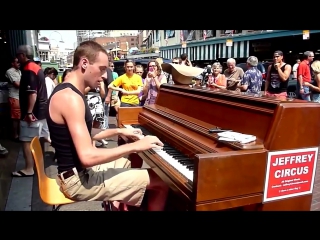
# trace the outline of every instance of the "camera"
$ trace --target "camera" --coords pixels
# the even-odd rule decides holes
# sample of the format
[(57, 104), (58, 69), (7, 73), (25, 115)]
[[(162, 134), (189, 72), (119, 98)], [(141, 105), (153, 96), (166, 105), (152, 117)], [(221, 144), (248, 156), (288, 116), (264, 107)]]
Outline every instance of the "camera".
[(208, 80), (208, 77), (211, 73), (212, 75), (212, 70), (211, 65), (207, 65), (204, 69), (203, 73), (201, 74), (202, 76), (202, 81), (201, 85), (203, 86), (204, 84), (205, 86)]

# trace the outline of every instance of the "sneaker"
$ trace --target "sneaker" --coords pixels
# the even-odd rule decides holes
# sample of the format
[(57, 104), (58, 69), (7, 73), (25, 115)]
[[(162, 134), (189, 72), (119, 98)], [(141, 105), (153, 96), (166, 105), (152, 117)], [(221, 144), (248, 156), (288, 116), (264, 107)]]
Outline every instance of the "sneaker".
[(106, 140), (102, 139), (101, 141), (103, 145), (108, 145), (108, 142)]
[(0, 145), (0, 157), (4, 157), (9, 153), (8, 150)]

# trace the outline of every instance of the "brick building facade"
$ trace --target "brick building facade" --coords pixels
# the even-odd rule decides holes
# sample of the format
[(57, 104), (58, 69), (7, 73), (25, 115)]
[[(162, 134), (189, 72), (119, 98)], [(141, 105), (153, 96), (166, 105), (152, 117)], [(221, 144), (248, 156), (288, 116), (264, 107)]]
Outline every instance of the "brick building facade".
[(103, 46), (108, 49), (112, 49), (115, 48), (115, 42), (117, 42), (117, 47), (123, 50), (124, 51), (126, 51), (133, 47), (138, 47), (137, 44), (138, 46), (137, 36), (122, 36), (118, 37), (100, 37), (92, 39), (94, 41), (95, 41)]

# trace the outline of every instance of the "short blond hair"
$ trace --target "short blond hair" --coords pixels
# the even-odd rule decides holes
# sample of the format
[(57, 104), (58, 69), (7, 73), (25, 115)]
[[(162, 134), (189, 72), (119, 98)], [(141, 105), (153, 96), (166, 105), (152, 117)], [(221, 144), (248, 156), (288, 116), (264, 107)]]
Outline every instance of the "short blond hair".
[(311, 65), (312, 70), (316, 73), (320, 73), (320, 61), (319, 60), (315, 60), (317, 61), (314, 61)]
[(213, 69), (216, 68), (220, 69), (220, 74), (222, 71), (222, 65), (218, 62), (214, 62), (216, 63), (213, 63), (211, 68)]

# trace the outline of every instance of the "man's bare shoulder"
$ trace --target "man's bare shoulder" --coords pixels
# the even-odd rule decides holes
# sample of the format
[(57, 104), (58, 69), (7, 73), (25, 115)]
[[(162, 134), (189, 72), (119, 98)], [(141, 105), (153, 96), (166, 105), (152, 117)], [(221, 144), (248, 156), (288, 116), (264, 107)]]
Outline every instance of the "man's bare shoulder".
[(85, 105), (81, 103), (83, 103), (83, 98), (77, 93), (71, 89), (69, 88), (65, 88), (55, 93), (52, 97), (50, 103), (50, 105), (57, 106), (61, 109), (69, 109), (78, 108)]

